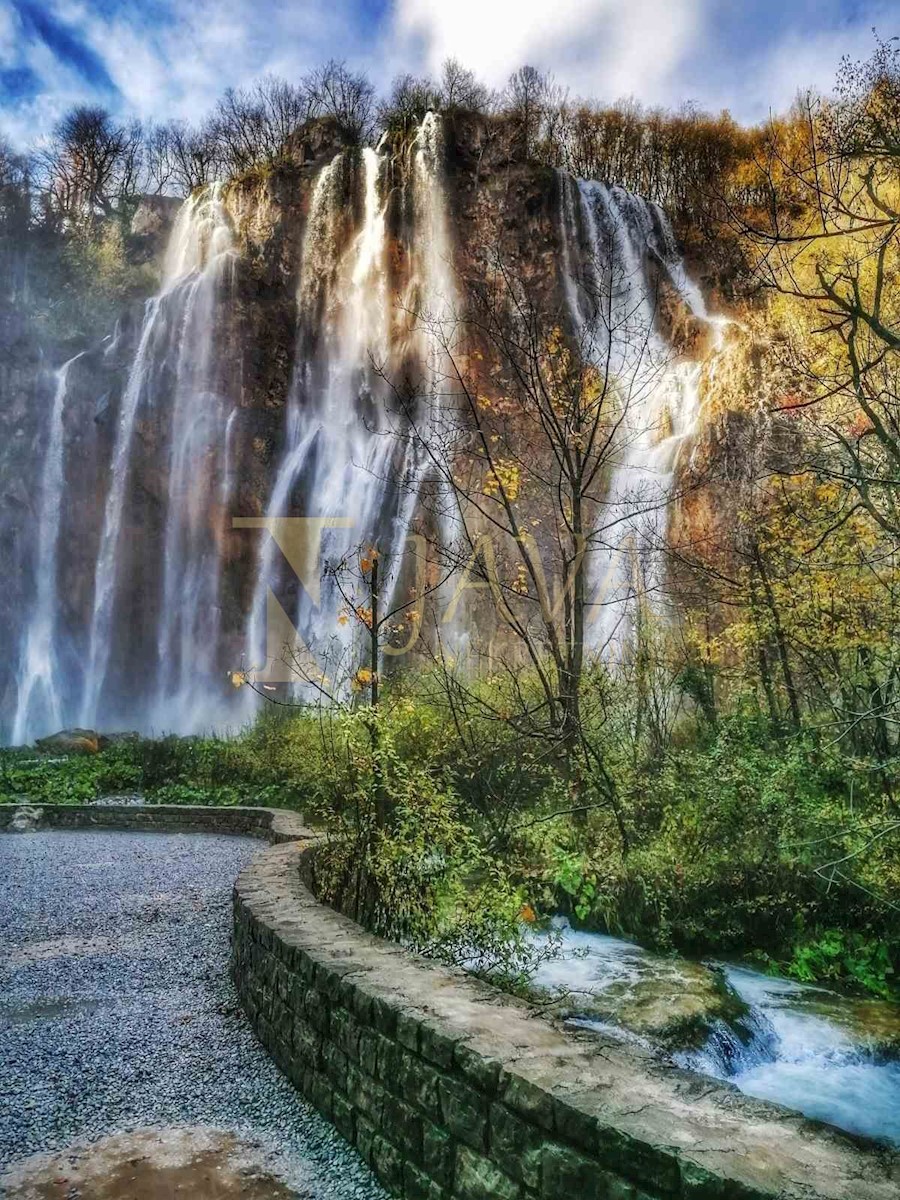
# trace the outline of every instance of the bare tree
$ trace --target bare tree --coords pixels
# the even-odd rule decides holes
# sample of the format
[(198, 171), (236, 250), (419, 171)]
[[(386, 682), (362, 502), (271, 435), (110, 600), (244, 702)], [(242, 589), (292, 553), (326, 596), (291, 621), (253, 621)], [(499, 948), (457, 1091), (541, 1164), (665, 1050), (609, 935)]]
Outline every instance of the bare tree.
[[(621, 538), (621, 512), (607, 504), (608, 476), (636, 433), (643, 397), (654, 384), (647, 330), (614, 300), (615, 270), (606, 263), (593, 276), (598, 286), (582, 303), (592, 316), (573, 334), (568, 311), (536, 296), (528, 281), (495, 248), (484, 277), (468, 286), (465, 323), (451, 327), (423, 313), (419, 318), (446, 361), (446, 376), (430, 392), (394, 383), (393, 390), (413, 439), (433, 471), (436, 487), (425, 495), (439, 530), (435, 553), (457, 584), (439, 627), (436, 657), (451, 709), (469, 706), (512, 725), (520, 735), (536, 739), (569, 773), (578, 810), (604, 804), (615, 812), (623, 839), (628, 839), (614, 785), (595, 735), (601, 719), (597, 690), (587, 702), (593, 711), (585, 713), (586, 681), (593, 668), (588, 654), (588, 623), (597, 600), (593, 570), (598, 556), (610, 556)], [(473, 597), (476, 606), (489, 596), (492, 610), (467, 611), (466, 629), (482, 628), (485, 639), (469, 638), (473, 654), (484, 654), (491, 676), (502, 681), (503, 701), (495, 703), (446, 664), (443, 641), (452, 635), (456, 611)], [(617, 362), (629, 361), (627, 373), (616, 375), (612, 347), (618, 345)], [(620, 350), (624, 339), (632, 340), (627, 357)], [(643, 504), (665, 504), (659, 493)]]
[(30, 167), (27, 159), (22, 155), (16, 153), (5, 139), (0, 138), (0, 231), (11, 233), (23, 229), (28, 223), (30, 176)]
[(426, 78), (418, 78), (408, 73), (394, 79), (389, 97), (378, 109), (379, 123), (385, 128), (404, 132), (418, 125), (427, 112), (437, 109), (441, 106), (441, 96), (433, 82)]
[(319, 110), (319, 102), (310, 84), (293, 85), (273, 76), (267, 76), (249, 89), (228, 89), (218, 102), (207, 126), (207, 132), (217, 143), (218, 156), (230, 174), (241, 172), (261, 163), (274, 161), (282, 155), (289, 137)]
[(517, 151), (527, 158), (535, 158), (540, 142), (548, 140), (556, 140), (559, 136), (559, 124), (563, 111), (564, 93), (549, 74), (542, 73), (532, 66), (526, 65), (514, 72), (507, 84), (503, 97), (504, 107), (514, 123), (514, 133)]
[(440, 89), (440, 105), (446, 111), (461, 110), (475, 112), (483, 112), (488, 109), (491, 97), (487, 88), (477, 80), (473, 72), (465, 67), (456, 59), (451, 57), (444, 61), (441, 72)]
[(80, 106), (73, 109), (57, 124), (49, 144), (40, 154), (45, 188), (55, 209), (71, 224), (94, 224), (98, 219), (111, 217), (139, 193), (143, 138), (139, 123), (117, 123), (104, 108)]
[(198, 188), (203, 187), (215, 179), (222, 169), (219, 154), (219, 147), (214, 131), (207, 125), (197, 127), (175, 122), (166, 127), (167, 154), (170, 166), (170, 180), (174, 188), (182, 195), (186, 195)]
[(353, 142), (365, 142), (373, 132), (375, 112), (375, 94), (373, 85), (364, 74), (352, 72), (343, 61), (331, 60), (307, 76), (305, 84), (316, 106), (316, 114), (334, 119), (346, 138)]

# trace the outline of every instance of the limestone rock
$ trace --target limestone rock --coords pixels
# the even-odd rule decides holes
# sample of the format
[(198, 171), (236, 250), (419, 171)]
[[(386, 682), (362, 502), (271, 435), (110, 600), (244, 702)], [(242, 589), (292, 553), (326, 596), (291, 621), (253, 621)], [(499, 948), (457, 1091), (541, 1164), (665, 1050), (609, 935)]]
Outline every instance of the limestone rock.
[(108, 740), (96, 731), (77, 728), (63, 730), (36, 740), (35, 745), (41, 751), (46, 753), (69, 754), (96, 754), (108, 744)]
[(612, 1025), (668, 1050), (694, 1049), (703, 1046), (715, 1029), (723, 1024), (741, 1036), (741, 1020), (748, 1011), (747, 1006), (728, 984), (723, 974), (714, 968), (688, 960), (651, 955), (635, 947), (627, 962), (627, 970), (589, 990), (574, 986), (565, 990), (541, 988), (542, 996), (550, 1002), (550, 1013), (561, 1018)]
[(6, 828), (7, 832), (28, 832), (38, 827), (43, 815), (43, 809), (35, 806), (24, 805), (16, 809)]

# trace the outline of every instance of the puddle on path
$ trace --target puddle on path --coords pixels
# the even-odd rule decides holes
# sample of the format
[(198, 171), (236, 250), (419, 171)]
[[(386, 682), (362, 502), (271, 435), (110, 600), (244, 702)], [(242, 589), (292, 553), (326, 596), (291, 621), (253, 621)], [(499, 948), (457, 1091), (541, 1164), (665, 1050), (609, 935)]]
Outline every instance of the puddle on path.
[(317, 1195), (296, 1169), (284, 1172), (272, 1164), (273, 1152), (258, 1143), (244, 1143), (232, 1134), (202, 1127), (146, 1130), (109, 1137), (92, 1145), (72, 1147), (54, 1155), (38, 1155), (19, 1163), (0, 1179), (0, 1193), (10, 1200), (170, 1200), (177, 1197), (187, 1200), (306, 1200)]

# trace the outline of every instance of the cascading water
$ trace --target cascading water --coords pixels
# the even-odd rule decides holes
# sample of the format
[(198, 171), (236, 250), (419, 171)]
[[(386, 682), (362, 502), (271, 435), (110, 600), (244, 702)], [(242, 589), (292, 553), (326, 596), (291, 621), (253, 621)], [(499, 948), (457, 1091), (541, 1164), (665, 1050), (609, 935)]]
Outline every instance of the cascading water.
[(592, 649), (617, 658), (626, 642), (634, 595), (653, 595), (661, 587), (659, 551), (664, 541), (679, 454), (695, 433), (699, 416), (700, 363), (680, 360), (657, 328), (658, 296), (648, 277), (648, 261), (657, 263), (690, 313), (713, 329), (713, 350), (720, 347), (725, 320), (708, 316), (701, 292), (687, 275), (666, 216), (657, 206), (620, 188), (561, 176), (563, 276), (568, 304), (582, 353), (614, 382), (616, 401), (614, 450), (602, 510), (589, 555), (593, 612), (588, 621), (587, 642)]
[[(215, 648), (215, 613), (217, 566), (214, 549), (204, 537), (204, 511), (210, 492), (195, 479), (205, 468), (199, 457), (222, 452), (225, 404), (210, 388), (216, 298), (232, 248), (218, 184), (187, 200), (178, 216), (167, 252), (161, 293), (147, 304), (136, 353), (121, 402), (96, 571), (88, 656), (79, 719), (81, 726), (109, 722), (113, 715), (103, 707), (121, 573), (122, 529), (128, 488), (132, 478), (135, 431), (139, 410), (160, 405), (158, 393), (171, 357), (175, 358), (174, 403), (162, 421), (171, 421), (168, 498), (164, 556), (161, 564), (164, 592), (158, 638), (162, 707), (157, 699), (157, 712), (161, 727), (195, 729), (215, 718), (195, 705), (208, 682), (201, 670)], [(135, 706), (138, 721), (153, 724), (141, 703)]]
[[(744, 967), (722, 965), (721, 978), (748, 1008), (737, 1029), (717, 1022), (703, 1048), (675, 1052), (672, 1057), (678, 1066), (729, 1081), (746, 1094), (779, 1103), (861, 1135), (900, 1142), (900, 1020), (894, 1006), (874, 1000), (860, 1001), (819, 988), (763, 974)], [(546, 994), (564, 997), (568, 1012), (590, 1014), (592, 998), (624, 987), (639, 997), (642, 984), (653, 986), (661, 969), (674, 974), (684, 967), (678, 960), (661, 959), (622, 939), (574, 930), (563, 920), (557, 920), (558, 952), (538, 967), (531, 981)], [(577, 1026), (609, 1035), (610, 1024), (587, 1015), (574, 1017)], [(639, 999), (632, 1011), (640, 1011)]]
[(57, 372), (41, 486), (37, 560), (35, 571), (37, 588), (34, 612), (24, 634), (22, 659), (19, 670), (22, 680), (12, 730), (12, 744), (24, 743), (33, 728), (48, 733), (52, 727), (58, 727), (63, 717), (64, 703), (56, 645), (58, 592), (57, 557), (62, 511), (65, 495), (65, 468), (64, 420), (69, 370), (80, 354), (63, 365)]
[[(429, 113), (411, 138), (357, 152), (343, 149), (317, 171), (297, 253), (297, 326), (289, 384), (282, 398), (248, 407), (235, 363), (262, 356), (235, 335), (249, 308), (239, 290), (243, 267), (224, 189), (216, 184), (184, 203), (170, 238), (160, 294), (148, 301), (133, 341), (126, 320), (108, 348), (116, 361), (133, 344), (130, 367), (113, 400), (89, 396), (94, 372), (78, 368), (79, 409), (68, 422), (96, 429), (98, 497), (83, 541), (90, 555), (81, 565), (69, 551), (66, 580), (75, 579), (74, 599), (62, 606), (56, 550), (69, 460), (63, 447), (67, 368), (61, 372), (49, 422), (40, 515), (38, 593), (21, 645), (18, 701), (9, 728), (18, 742), (70, 723), (186, 733), (250, 717), (256, 702), (245, 690), (237, 702), (226, 697), (225, 674), (241, 665), (259, 678), (283, 648), (265, 644), (270, 595), (288, 595), (285, 616), (316, 653), (349, 658), (354, 622), (340, 623), (342, 597), (333, 579), (317, 588), (322, 562), (339, 562), (358, 545), (377, 545), (387, 566), (380, 585), (385, 606), (399, 581), (394, 564), (418, 518), (423, 487), (432, 485), (428, 454), (408, 428), (409, 411), (397, 411), (391, 384), (399, 380), (419, 399), (415, 420), (427, 441), (429, 421), (452, 420), (450, 357), (460, 324), (445, 181), (442, 122)], [(686, 276), (665, 217), (653, 206), (620, 190), (563, 178), (563, 279), (574, 325), (597, 363), (608, 362), (620, 402), (620, 429), (592, 567), (596, 593), (610, 585), (589, 642), (599, 651), (625, 622), (632, 582), (620, 544), (635, 541), (654, 587), (655, 548), (663, 538), (676, 461), (697, 420), (699, 365), (676, 361), (658, 327), (647, 262), (653, 259), (695, 317), (708, 320), (700, 293)], [(261, 532), (256, 551), (242, 551), (230, 534), (231, 518), (242, 516), (244, 474), (271, 444), (276, 454), (254, 479), (249, 517), (317, 517), (327, 525), (300, 573), (308, 591), (287, 571), (275, 541)], [(450, 503), (431, 506), (446, 525), (438, 531), (448, 546), (455, 537)]]
[(136, 355), (122, 399), (112, 463), (110, 483), (105, 505), (103, 526), (94, 580), (94, 603), (88, 643), (88, 654), (79, 719), (82, 725), (97, 719), (100, 696), (110, 655), (110, 641), (117, 570), (117, 557), (125, 498), (129, 475), (131, 449), (138, 406), (143, 394), (148, 365), (161, 310), (162, 297), (156, 297), (147, 302)]
[[(210, 527), (209, 512), (218, 495), (221, 525), (229, 508), (232, 481), (229, 470), (229, 430), (235, 411), (218, 386), (216, 367), (217, 342), (214, 335), (216, 311), (231, 278), (234, 260), (231, 230), (224, 212), (220, 191), (216, 186), (200, 196), (186, 215), (184, 243), (191, 253), (202, 251), (206, 261), (196, 261), (185, 287), (184, 312), (178, 357), (168, 465), (168, 494), (163, 564), (163, 597), (157, 641), (160, 667), (157, 687), (156, 724), (162, 728), (172, 721), (179, 730), (196, 729), (215, 721), (217, 712), (205, 710), (198, 693), (216, 673), (221, 627), (219, 598), (221, 549)], [(186, 253), (175, 268), (183, 275)]]
[[(396, 415), (388, 412), (385, 374), (410, 355), (410, 338), (424, 377), (421, 385), (432, 394), (445, 377), (440, 348), (456, 304), (442, 182), (440, 126), (433, 114), (423, 120), (412, 148), (414, 235), (409, 247), (410, 277), (402, 296), (389, 294), (386, 219), (388, 200), (385, 153), (365, 148), (361, 161), (362, 215), (360, 225), (345, 248), (336, 238), (343, 201), (341, 183), (353, 166), (340, 155), (320, 172), (312, 197), (304, 245), (300, 287), (300, 337), (289, 411), (287, 446), (267, 510), (270, 517), (290, 516), (294, 492), (302, 491), (302, 515), (324, 521), (319, 549), (322, 561), (337, 565), (359, 544), (377, 545), (385, 561), (392, 562), (392, 551), (401, 548), (412, 521), (425, 464), (413, 441), (397, 436)], [(318, 655), (319, 664), (338, 676), (354, 633), (353, 623), (341, 619), (342, 589), (326, 579), (318, 599), (302, 591), (292, 617), (305, 645)], [(284, 647), (265, 645), (264, 625), (275, 559), (271, 541), (263, 549), (253, 606), (248, 655), (254, 665), (282, 657)], [(395, 584), (393, 575), (381, 581), (385, 593)], [(308, 576), (316, 576), (316, 564), (308, 563)], [(319, 323), (316, 332), (307, 328), (311, 320)]]
[[(349, 529), (324, 534), (321, 549), (326, 558), (337, 561), (355, 542), (374, 535), (386, 492), (391, 442), (384, 434), (375, 392), (374, 366), (385, 362), (389, 349), (384, 196), (379, 186), (383, 163), (377, 151), (367, 147), (362, 153), (361, 168), (363, 207), (361, 225), (346, 249), (337, 237), (345, 168), (353, 168), (339, 154), (321, 171), (313, 192), (304, 242), (299, 291), (300, 323), (297, 360), (289, 405), (287, 444), (268, 507), (269, 518), (291, 517), (295, 490), (302, 486), (304, 508), (296, 515), (352, 523)], [(267, 594), (274, 581), (275, 554), (270, 541), (263, 549), (253, 604), (249, 653), (252, 663), (272, 666), (282, 655), (284, 647), (266, 645)], [(332, 627), (317, 615), (317, 596), (302, 592), (291, 616), (306, 643), (331, 649), (341, 627), (335, 605), (323, 605)], [(307, 580), (316, 575), (317, 565), (309, 562), (304, 573)], [(309, 329), (310, 321), (319, 323), (318, 331)]]

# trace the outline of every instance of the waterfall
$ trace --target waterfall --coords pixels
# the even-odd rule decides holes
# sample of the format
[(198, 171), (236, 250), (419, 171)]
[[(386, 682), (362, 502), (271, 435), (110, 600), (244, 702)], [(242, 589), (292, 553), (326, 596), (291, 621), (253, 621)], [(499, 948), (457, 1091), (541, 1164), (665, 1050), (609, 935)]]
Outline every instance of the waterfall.
[(76, 355), (57, 371), (42, 477), (36, 567), (36, 596), (34, 610), (25, 630), (19, 671), (22, 677), (12, 729), (12, 744), (17, 745), (32, 737), (52, 732), (61, 722), (63, 709), (62, 682), (60, 678), (56, 644), (58, 613), (57, 561), (62, 509), (65, 496), (65, 461), (64, 426), (68, 377), (71, 366), (82, 355)]
[[(233, 724), (252, 715), (257, 701), (248, 688), (229, 699), (225, 675), (239, 666), (262, 683), (278, 664), (284, 645), (266, 643), (273, 596), (284, 610), (274, 640), (292, 625), (332, 676), (354, 656), (358, 624), (341, 618), (346, 599), (325, 566), (351, 558), (357, 546), (379, 547), (383, 612), (412, 574), (398, 559), (426, 508), (431, 528), (448, 549), (460, 534), (450, 486), (436, 478), (426, 444), (447, 435), (455, 417), (453, 365), (461, 322), (447, 193), (443, 121), (429, 113), (410, 137), (384, 138), (376, 148), (341, 150), (316, 171), (302, 225), (268, 193), (239, 235), (229, 216), (231, 202), (221, 185), (211, 185), (184, 202), (170, 236), (159, 293), (146, 302), (137, 329), (123, 318), (104, 350), (103, 380), (116, 379), (117, 363), (131, 346), (126, 376), (97, 399), (93, 371), (60, 369), (48, 417), (36, 553), (36, 598), (21, 638), (12, 737), (19, 742), (67, 724), (187, 733)], [(644, 591), (659, 588), (666, 513), (682, 448), (691, 443), (698, 419), (700, 366), (677, 358), (659, 326), (651, 280), (658, 271), (693, 315), (716, 326), (681, 261), (671, 229), (660, 209), (619, 189), (562, 177), (561, 282), (574, 328), (591, 360), (615, 381), (617, 436), (589, 568), (597, 617), (589, 623), (589, 644), (597, 652), (626, 638), (637, 561)], [(259, 316), (252, 299), (256, 288), (279, 320), (296, 316), (293, 345), (273, 344), (293, 357), (256, 402), (250, 383), (262, 349), (238, 336)], [(84, 511), (84, 554), (58, 557), (69, 489), (88, 480), (65, 446), (66, 427), (90, 431), (84, 442), (96, 456), (96, 491), (70, 501)], [(260, 517), (320, 519), (303, 560), (288, 564)], [(441, 632), (457, 653), (465, 652), (465, 613)], [(233, 518), (257, 531), (252, 550), (230, 533)], [(395, 388), (413, 396), (414, 409), (398, 401)]]
[[(191, 263), (189, 281), (185, 284), (184, 313), (178, 353), (170, 443), (163, 565), (163, 595), (157, 641), (160, 668), (157, 685), (156, 722), (161, 728), (170, 722), (183, 731), (197, 731), (216, 720), (216, 705), (210, 711), (203, 702), (209, 681), (216, 673), (221, 624), (219, 596), (221, 549), (210, 527), (209, 517), (219, 486), (220, 528), (230, 502), (229, 431), (235, 411), (217, 386), (215, 320), (217, 307), (235, 262), (231, 233), (218, 186), (199, 196), (186, 214), (184, 244), (175, 268), (182, 275), (187, 262)], [(205, 259), (196, 257), (197, 250), (205, 251)]]
[[(287, 443), (267, 510), (268, 518), (295, 516), (352, 521), (358, 538), (365, 536), (373, 510), (377, 511), (382, 484), (384, 439), (376, 436), (380, 418), (373, 400), (369, 354), (384, 363), (388, 348), (384, 199), (379, 188), (383, 163), (377, 151), (367, 147), (361, 154), (363, 205), (361, 226), (346, 249), (338, 239), (339, 215), (344, 204), (342, 185), (348, 162), (339, 154), (319, 174), (310, 203), (300, 272), (298, 354), (288, 406)], [(267, 595), (276, 575), (274, 542), (268, 540), (263, 547), (251, 614), (248, 652), (258, 678), (270, 677), (273, 659), (280, 659), (283, 647), (266, 645)], [(305, 640), (329, 641), (338, 636), (337, 611), (330, 612), (334, 627), (327, 629), (315, 613), (317, 595), (301, 594), (292, 617)], [(337, 557), (352, 544), (352, 536), (328, 541), (328, 555)], [(292, 496), (302, 480), (305, 506), (294, 515)], [(317, 576), (318, 562), (305, 563), (307, 581)], [(257, 670), (265, 662), (270, 671)]]
[(613, 381), (616, 396), (615, 443), (604, 500), (588, 562), (593, 611), (586, 628), (589, 647), (616, 658), (626, 643), (634, 596), (653, 596), (661, 587), (661, 555), (680, 452), (695, 436), (700, 413), (699, 390), (701, 363), (680, 360), (657, 328), (657, 295), (650, 282), (648, 262), (653, 261), (662, 270), (690, 313), (712, 327), (715, 349), (721, 344), (723, 319), (709, 317), (699, 288), (690, 280), (678, 253), (676, 240), (665, 214), (655, 205), (620, 188), (561, 175), (562, 275), (567, 302), (582, 353)]
[[(304, 244), (300, 288), (300, 338), (289, 410), (288, 442), (267, 509), (269, 518), (291, 516), (293, 495), (300, 486), (303, 496), (302, 515), (323, 520), (320, 550), (320, 563), (338, 564), (359, 545), (377, 545), (384, 560), (394, 565), (412, 522), (426, 461), (412, 439), (399, 436), (398, 415), (389, 411), (387, 375), (410, 350), (410, 336), (424, 375), (423, 390), (433, 398), (447, 376), (440, 348), (455, 310), (455, 290), (443, 188), (440, 122), (430, 113), (419, 126), (407, 167), (413, 195), (413, 230), (409, 247), (410, 277), (401, 296), (389, 294), (386, 219), (389, 196), (386, 176), (387, 154), (381, 149), (364, 149), (361, 156), (361, 221), (345, 247), (336, 239), (337, 213), (345, 205), (340, 186), (349, 164), (340, 155), (321, 171), (313, 192)], [(340, 620), (343, 599), (333, 579), (326, 579), (317, 597), (301, 591), (292, 617), (304, 642), (333, 673), (349, 658), (355, 623)], [(281, 657), (281, 646), (264, 647), (268, 595), (275, 573), (275, 551), (270, 540), (262, 550), (248, 640), (248, 657), (253, 665)], [(388, 596), (397, 579), (394, 569), (382, 580), (382, 595)], [(319, 563), (308, 562), (306, 577), (318, 579)], [(307, 327), (310, 319), (319, 323), (314, 336)]]
[[(163, 563), (164, 597), (159, 639), (163, 678), (178, 689), (176, 700), (185, 710), (189, 707), (191, 679), (199, 679), (194, 669), (215, 650), (206, 628), (215, 600), (210, 580), (217, 569), (199, 543), (207, 494), (190, 481), (198, 466), (194, 455), (206, 452), (222, 426), (222, 404), (218, 397), (200, 394), (208, 382), (216, 291), (230, 247), (219, 185), (213, 185), (184, 203), (168, 246), (161, 293), (147, 302), (136, 353), (121, 402), (95, 577), (93, 612), (79, 722), (91, 726), (106, 716), (101, 702), (111, 654), (117, 592), (121, 577), (122, 526), (132, 470), (137, 416), (142, 405), (152, 406), (158, 401), (157, 390), (175, 341), (176, 362), (169, 470), (169, 498)], [(206, 606), (205, 611), (181, 609), (187, 600)], [(187, 501), (186, 511), (179, 511), (182, 502)]]

